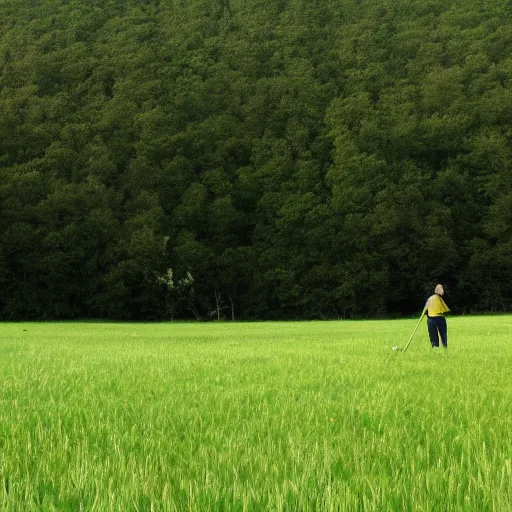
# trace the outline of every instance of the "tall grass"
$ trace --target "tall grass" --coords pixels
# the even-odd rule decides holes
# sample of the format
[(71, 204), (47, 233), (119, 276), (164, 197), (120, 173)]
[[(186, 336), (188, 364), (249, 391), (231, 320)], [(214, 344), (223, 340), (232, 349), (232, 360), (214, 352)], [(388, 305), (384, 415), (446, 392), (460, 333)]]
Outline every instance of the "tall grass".
[(72, 510), (99, 511), (360, 511), (364, 510), (459, 511), (508, 511), (512, 502), (512, 317), (468, 317), (449, 319), (449, 352), (430, 349), (424, 324), (406, 353), (391, 352), (392, 345), (404, 346), (417, 321), (274, 323), (246, 324), (0, 324), (0, 511)]

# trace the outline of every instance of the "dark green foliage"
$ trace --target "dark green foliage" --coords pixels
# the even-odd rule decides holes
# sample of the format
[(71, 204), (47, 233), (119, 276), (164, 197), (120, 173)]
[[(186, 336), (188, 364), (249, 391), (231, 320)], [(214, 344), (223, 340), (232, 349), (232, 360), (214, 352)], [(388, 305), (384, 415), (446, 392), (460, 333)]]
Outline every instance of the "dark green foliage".
[[(512, 308), (512, 79), (510, 2), (373, 0), (319, 1), (176, 0), (170, 1), (0, 0), (0, 318), (64, 318), (97, 317), (125, 319), (206, 318), (329, 318), (417, 313), (437, 282), (446, 282), (453, 311), (503, 311)], [(191, 275), (194, 286), (169, 291), (159, 280), (170, 268), (177, 283)]]

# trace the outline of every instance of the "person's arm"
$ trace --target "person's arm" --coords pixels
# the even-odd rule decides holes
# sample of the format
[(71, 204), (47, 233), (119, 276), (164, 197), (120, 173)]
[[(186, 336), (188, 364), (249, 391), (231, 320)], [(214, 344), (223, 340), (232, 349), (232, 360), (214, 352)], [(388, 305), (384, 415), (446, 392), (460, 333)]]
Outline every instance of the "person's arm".
[(449, 308), (444, 301), (444, 299), (440, 297), (440, 301), (443, 309), (443, 314), (446, 313), (450, 312), (450, 310)]
[(430, 298), (426, 301), (422, 314), (422, 315), (426, 314), (428, 309)]

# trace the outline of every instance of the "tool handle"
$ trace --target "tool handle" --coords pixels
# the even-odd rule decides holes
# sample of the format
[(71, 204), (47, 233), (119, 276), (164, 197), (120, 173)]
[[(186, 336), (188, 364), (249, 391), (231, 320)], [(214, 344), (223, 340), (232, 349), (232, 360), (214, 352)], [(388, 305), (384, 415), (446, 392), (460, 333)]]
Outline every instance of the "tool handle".
[(403, 351), (404, 352), (407, 350), (422, 320), (425, 315), (425, 310), (424, 310), (415, 328), (408, 341), (408, 342)]

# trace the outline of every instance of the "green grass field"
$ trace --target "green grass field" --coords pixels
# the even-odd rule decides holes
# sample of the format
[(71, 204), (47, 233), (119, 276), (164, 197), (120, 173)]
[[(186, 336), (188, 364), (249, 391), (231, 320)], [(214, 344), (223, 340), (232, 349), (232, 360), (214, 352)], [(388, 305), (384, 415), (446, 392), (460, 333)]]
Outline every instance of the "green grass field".
[(0, 324), (0, 511), (68, 510), (73, 511), (384, 511), (509, 511), (512, 503), (512, 317), (495, 317), (461, 317), (449, 319), (449, 351), (431, 350), (423, 324), (406, 353), (392, 352), (392, 345), (405, 345), (418, 320), (347, 322), (180, 324), (31, 323)]

